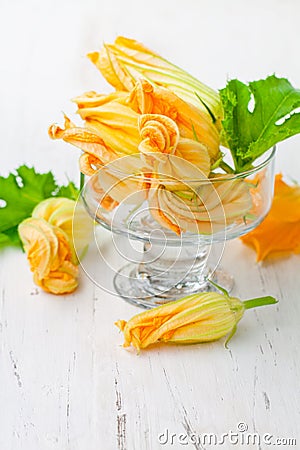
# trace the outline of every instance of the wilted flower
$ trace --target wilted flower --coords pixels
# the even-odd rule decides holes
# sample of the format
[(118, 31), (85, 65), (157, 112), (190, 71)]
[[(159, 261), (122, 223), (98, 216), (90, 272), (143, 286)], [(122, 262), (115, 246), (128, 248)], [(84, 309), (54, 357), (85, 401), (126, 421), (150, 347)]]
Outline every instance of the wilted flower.
[(152, 344), (161, 342), (177, 344), (191, 344), (215, 341), (229, 334), (228, 341), (235, 332), (237, 324), (243, 316), (245, 310), (254, 307), (277, 303), (273, 297), (268, 296), (245, 301), (216, 292), (208, 292), (191, 295), (182, 299), (171, 302), (136, 315), (127, 322), (123, 320), (116, 321), (116, 325), (124, 334), (124, 347), (128, 347), (132, 344), (138, 351), (147, 347)]

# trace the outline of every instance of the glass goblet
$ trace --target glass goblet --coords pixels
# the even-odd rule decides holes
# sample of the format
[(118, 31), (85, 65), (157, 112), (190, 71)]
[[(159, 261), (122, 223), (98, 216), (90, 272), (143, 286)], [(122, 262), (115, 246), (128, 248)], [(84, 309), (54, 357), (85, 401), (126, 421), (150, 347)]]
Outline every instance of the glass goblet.
[(208, 257), (216, 242), (224, 246), (226, 241), (242, 236), (252, 230), (264, 219), (270, 208), (273, 196), (275, 147), (273, 148), (248, 171), (237, 174), (214, 173), (207, 176), (195, 165), (174, 155), (150, 154), (136, 154), (120, 158), (100, 168), (88, 179), (81, 193), (86, 209), (95, 221), (122, 238), (124, 243), (141, 242), (142, 252), (132, 257), (125, 251), (120, 252), (129, 262), (116, 271), (114, 278), (115, 292), (131, 303), (150, 308), (192, 294), (213, 289), (212, 281), (230, 291), (233, 281), (232, 277), (218, 267), (219, 260), (212, 268), (208, 263)]

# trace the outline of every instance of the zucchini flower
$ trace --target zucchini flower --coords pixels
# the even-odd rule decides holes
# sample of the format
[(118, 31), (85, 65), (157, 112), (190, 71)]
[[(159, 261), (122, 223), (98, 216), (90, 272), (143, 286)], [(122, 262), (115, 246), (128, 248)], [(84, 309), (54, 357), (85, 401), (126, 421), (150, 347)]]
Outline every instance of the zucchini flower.
[(166, 154), (174, 154), (179, 140), (179, 131), (175, 122), (167, 116), (159, 114), (145, 114), (140, 116), (139, 121), (139, 126), (141, 141), (139, 145), (139, 151), (142, 153), (149, 153), (156, 152)]
[[(297, 184), (291, 186), (284, 182), (282, 174), (277, 174), (275, 178), (275, 187), (274, 196), (271, 208), (267, 216), (258, 227), (240, 238), (244, 243), (253, 247), (257, 254), (257, 262), (266, 259), (269, 255), (274, 257), (283, 256), (293, 253), (300, 254), (300, 186)], [(258, 207), (262, 206), (260, 201), (257, 202)]]
[(113, 205), (117, 205), (121, 202), (132, 204), (138, 204), (142, 202), (146, 199), (146, 192), (145, 187), (144, 174), (147, 170), (144, 162), (140, 159), (139, 154), (133, 154), (118, 159), (102, 167), (89, 181), (90, 186), (92, 190), (92, 194), (94, 199), (99, 202), (101, 206), (107, 210), (111, 210)]
[(53, 226), (43, 219), (37, 218), (30, 218), (23, 221), (18, 227), (19, 235), (24, 246), (31, 270), (34, 274), (34, 282), (44, 290), (56, 294), (63, 294), (72, 292), (78, 287), (78, 270), (69, 239), (66, 233), (58, 227)]
[[(78, 257), (83, 256), (91, 237), (93, 228), (93, 223), (82, 206), (78, 204), (75, 209), (76, 201), (65, 198), (49, 198), (39, 203), (32, 212), (32, 217), (21, 222), (18, 228), (19, 235), (25, 249), (31, 270), (34, 274), (34, 282), (46, 291), (56, 294), (63, 294), (72, 292), (78, 287)], [(74, 241), (76, 244), (76, 252), (74, 246)]]
[(276, 299), (269, 296), (242, 301), (234, 297), (230, 297), (225, 290), (223, 294), (216, 292), (208, 292), (190, 295), (182, 299), (171, 302), (136, 315), (127, 322), (123, 320), (119, 320), (115, 324), (124, 334), (124, 347), (133, 346), (139, 351), (149, 346), (160, 342), (176, 344), (194, 344), (215, 341), (228, 335), (225, 346), (235, 333), (238, 323), (246, 310), (255, 307), (277, 303)]
[(131, 92), (127, 104), (131, 106), (135, 111), (141, 114), (154, 114), (166, 116), (173, 120), (177, 125), (181, 137), (190, 139), (198, 142), (206, 146), (210, 157), (214, 163), (220, 155), (219, 147), (220, 141), (219, 134), (215, 127), (212, 123), (211, 119), (198, 108), (193, 105), (186, 102), (179, 97), (170, 90), (160, 86), (156, 86), (143, 79), (139, 79)]
[(166, 228), (169, 228), (177, 234), (184, 232), (198, 233), (203, 234), (211, 234), (219, 231), (223, 231), (227, 226), (237, 220), (241, 220), (252, 207), (252, 199), (249, 190), (249, 184), (242, 180), (228, 180), (213, 182), (215, 179), (211, 179), (202, 184), (192, 183), (188, 186), (188, 180), (185, 186), (173, 191), (169, 188), (162, 185), (158, 185), (151, 187), (148, 194), (149, 208), (156, 221)]
[[(159, 114), (144, 114), (139, 117), (139, 128), (141, 139), (139, 146), (139, 151), (145, 156), (144, 160), (152, 167), (152, 172), (162, 175), (173, 176), (178, 180), (187, 178), (190, 179), (194, 178), (198, 179), (208, 175), (210, 171), (210, 158), (206, 146), (196, 141), (189, 139), (181, 138), (176, 123), (169, 117)], [(167, 169), (166, 164), (171, 167), (177, 168), (174, 174)], [(161, 163), (155, 165), (155, 161)], [(197, 176), (194, 172), (197, 171)]]
[(220, 98), (218, 93), (195, 78), (180, 68), (176, 66), (144, 46), (143, 44), (131, 39), (119, 36), (115, 40), (114, 44), (104, 44), (103, 48), (98, 52), (89, 53), (88, 57), (96, 66), (109, 83), (119, 91), (129, 91), (133, 88), (136, 81), (142, 77), (160, 86), (166, 87), (172, 91), (185, 101), (192, 104), (203, 111), (219, 130), (220, 129), (222, 116), (222, 108)]
[[(141, 153), (137, 154), (129, 155), (119, 158), (104, 166), (90, 178), (89, 183), (90, 192), (94, 200), (99, 203), (105, 209), (110, 211), (121, 202), (138, 205), (148, 198), (149, 194), (157, 188), (164, 188), (171, 191), (179, 191), (189, 188), (189, 179), (192, 185), (198, 180), (207, 180), (207, 175), (210, 169), (209, 158), (206, 150), (199, 144), (197, 157), (197, 162), (201, 167), (201, 169), (187, 160), (175, 155), (178, 148), (184, 150), (185, 141), (179, 142), (174, 154), (167, 152), (175, 150), (172, 147), (172, 140), (164, 134), (166, 130), (159, 121), (150, 120), (145, 123), (145, 130), (144, 139), (141, 143), (142, 146)], [(161, 149), (165, 149), (166, 153), (159, 151), (156, 140), (162, 145)], [(195, 150), (194, 144), (198, 145), (193, 141), (192, 146)], [(160, 141), (161, 137), (166, 140)], [(176, 135), (172, 138), (176, 140)], [(161, 128), (157, 127), (160, 123)], [(167, 118), (163, 116), (165, 119), (172, 120)], [(158, 135), (161, 131), (161, 136)]]
[[(45, 200), (39, 203), (34, 209), (32, 213), (32, 218), (40, 218), (46, 220), (47, 222), (55, 227), (59, 227), (67, 236), (69, 241), (73, 259), (77, 264), (85, 253), (92, 237), (93, 229), (93, 222), (82, 204), (70, 199), (62, 197), (53, 197)], [(74, 244), (76, 244), (76, 248), (75, 250)]]
[[(55, 124), (49, 128), (49, 134), (52, 139), (61, 139), (78, 147), (84, 152), (79, 161), (81, 171), (86, 175), (91, 176), (104, 165), (113, 161), (122, 156), (126, 155), (154, 153), (175, 155), (193, 164), (200, 169), (202, 173), (208, 176), (211, 165), (219, 155), (219, 135), (207, 122), (201, 111), (187, 104), (167, 89), (157, 88), (144, 80), (140, 80), (131, 93), (118, 92), (104, 96), (91, 91), (74, 99), (78, 107), (78, 113), (85, 122), (85, 127), (78, 127), (65, 116), (65, 127), (61, 128)], [(146, 103), (154, 107), (145, 107)]]
[(80, 168), (83, 173), (89, 176), (93, 175), (99, 168), (121, 156), (138, 152), (138, 146), (140, 141), (140, 137), (138, 127), (138, 114), (131, 108), (125, 104), (124, 95), (127, 99), (128, 94), (123, 92), (104, 95), (93, 92), (89, 92), (72, 100), (78, 105), (78, 113), (85, 122), (84, 127), (77, 126), (65, 115), (64, 129), (55, 124), (51, 125), (47, 131), (51, 139), (61, 139), (79, 148), (84, 152), (80, 159)]
[(118, 99), (110, 100), (111, 96), (110, 94), (108, 101), (96, 106), (92, 105), (88, 106), (81, 102), (81, 98), (73, 100), (78, 103), (78, 113), (85, 122), (86, 127), (101, 137), (107, 147), (111, 148), (114, 152), (121, 156), (138, 152), (138, 146), (140, 139), (138, 129), (138, 114), (130, 107), (124, 104)]
[(81, 172), (88, 176), (92, 175), (103, 165), (117, 158), (117, 154), (105, 144), (102, 138), (94, 131), (85, 127), (78, 127), (74, 124), (71, 121), (67, 116), (64, 116), (65, 121), (64, 128), (60, 128), (58, 125), (54, 124), (49, 127), (48, 132), (49, 136), (53, 139), (62, 139), (66, 142), (71, 144), (81, 149), (84, 153), (80, 156), (79, 163)]

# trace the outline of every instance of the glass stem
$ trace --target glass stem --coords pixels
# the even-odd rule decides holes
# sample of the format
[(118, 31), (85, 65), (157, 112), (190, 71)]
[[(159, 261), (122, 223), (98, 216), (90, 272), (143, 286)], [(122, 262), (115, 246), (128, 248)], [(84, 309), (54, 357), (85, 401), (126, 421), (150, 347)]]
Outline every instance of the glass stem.
[(137, 278), (148, 279), (151, 287), (157, 291), (166, 292), (170, 290), (178, 290), (179, 298), (181, 290), (184, 286), (194, 292), (199, 287), (199, 291), (203, 285), (207, 283), (206, 277), (207, 275), (207, 265), (208, 250), (207, 246), (201, 246), (173, 247), (158, 245), (150, 242), (144, 245), (144, 254), (142, 262), (139, 265), (137, 271)]

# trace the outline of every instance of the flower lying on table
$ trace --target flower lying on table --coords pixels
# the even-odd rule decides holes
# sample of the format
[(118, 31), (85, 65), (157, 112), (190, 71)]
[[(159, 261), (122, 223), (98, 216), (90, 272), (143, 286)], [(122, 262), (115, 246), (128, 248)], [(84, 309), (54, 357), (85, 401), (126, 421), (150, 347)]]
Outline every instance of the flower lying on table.
[[(79, 192), (71, 181), (67, 186), (58, 186), (52, 173), (40, 174), (33, 169), (26, 166), (22, 166), (5, 178), (0, 176), (0, 198), (6, 203), (0, 210), (0, 247), (11, 245), (22, 246), (26, 252), (31, 269), (34, 273), (34, 281), (46, 291), (56, 294), (73, 292), (78, 284), (78, 259), (83, 255), (91, 237), (92, 223), (84, 209), (81, 205), (75, 204)], [(76, 242), (76, 250), (73, 246)]]
[(253, 247), (257, 254), (257, 261), (265, 260), (270, 255), (296, 253), (300, 253), (300, 185), (290, 186), (283, 181), (281, 174), (277, 174), (275, 181), (275, 191), (272, 206), (270, 212), (261, 224), (249, 233), (241, 238), (244, 243)]
[(42, 218), (33, 218), (25, 219), (18, 227), (20, 237), (23, 243), (27, 256), (31, 270), (34, 274), (34, 280), (36, 284), (43, 288), (43, 290), (56, 294), (61, 294), (73, 292), (78, 286), (78, 272), (77, 262), (72, 253), (72, 246), (66, 233), (58, 227), (52, 225)]
[[(56, 294), (63, 294), (72, 292), (78, 287), (78, 276), (79, 274), (77, 253), (82, 254), (89, 242), (91, 235), (91, 222), (88, 218), (83, 208), (79, 207), (75, 209), (76, 201), (66, 198), (49, 198), (38, 204), (32, 213), (32, 217), (25, 220), (19, 225), (18, 229), (20, 237), (27, 255), (31, 270), (34, 274), (34, 282), (46, 291)], [(78, 232), (84, 229), (84, 233), (80, 243), (78, 236)], [(74, 238), (76, 242), (76, 250), (74, 247)], [(77, 234), (75, 238), (73, 233)]]
[(245, 310), (255, 307), (278, 303), (273, 297), (269, 296), (242, 301), (237, 298), (231, 297), (226, 293), (224, 295), (217, 292), (207, 292), (192, 295), (166, 304), (138, 314), (132, 318), (127, 322), (123, 320), (116, 322), (117, 327), (123, 332), (125, 341), (123, 346), (128, 347), (131, 343), (138, 351), (159, 342), (178, 344), (191, 344), (215, 341), (229, 334), (226, 344), (236, 331), (237, 324), (243, 316)]

